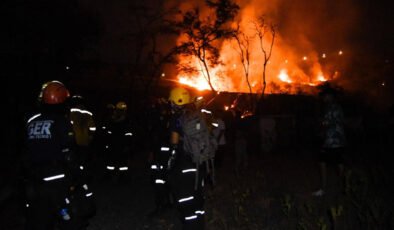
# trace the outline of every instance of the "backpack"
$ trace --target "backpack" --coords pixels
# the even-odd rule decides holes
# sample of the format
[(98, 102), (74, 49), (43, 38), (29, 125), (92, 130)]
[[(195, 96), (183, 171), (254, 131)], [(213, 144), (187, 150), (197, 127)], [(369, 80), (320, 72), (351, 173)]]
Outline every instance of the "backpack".
[(217, 147), (217, 141), (213, 134), (212, 134), (208, 123), (201, 112), (197, 111), (191, 111), (183, 115), (180, 120), (183, 133), (183, 149), (185, 153), (190, 155), (194, 163), (198, 165), (214, 158)]

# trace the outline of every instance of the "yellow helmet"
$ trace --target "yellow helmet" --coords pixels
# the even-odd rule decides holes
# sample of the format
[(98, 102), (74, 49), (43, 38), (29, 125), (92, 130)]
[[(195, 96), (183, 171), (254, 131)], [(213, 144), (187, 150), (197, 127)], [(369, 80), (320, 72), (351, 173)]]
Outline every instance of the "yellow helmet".
[(115, 108), (118, 110), (126, 110), (127, 108), (127, 104), (125, 102), (121, 101), (120, 101), (116, 104)]
[(177, 88), (172, 89), (170, 93), (169, 100), (176, 104), (177, 105), (183, 105), (191, 103), (191, 96), (189, 92), (189, 91), (184, 88), (179, 87), (175, 87)]

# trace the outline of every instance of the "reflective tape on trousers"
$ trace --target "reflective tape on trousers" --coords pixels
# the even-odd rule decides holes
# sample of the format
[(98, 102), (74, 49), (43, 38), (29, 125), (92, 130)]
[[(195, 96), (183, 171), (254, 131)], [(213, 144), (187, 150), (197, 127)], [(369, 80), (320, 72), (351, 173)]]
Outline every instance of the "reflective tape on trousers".
[(43, 178), (44, 181), (51, 181), (63, 178), (66, 176), (64, 174), (60, 174), (58, 175), (51, 176), (49, 177)]
[(178, 200), (179, 203), (187, 201), (194, 199), (194, 197), (192, 196), (184, 198)]
[(189, 216), (185, 217), (185, 220), (192, 220), (197, 218), (197, 215), (191, 215), (193, 216)]
[(165, 184), (165, 181), (160, 179), (156, 179), (155, 182), (157, 184)]
[(192, 169), (188, 169), (182, 170), (182, 173), (194, 172), (198, 171), (194, 168), (190, 168)]

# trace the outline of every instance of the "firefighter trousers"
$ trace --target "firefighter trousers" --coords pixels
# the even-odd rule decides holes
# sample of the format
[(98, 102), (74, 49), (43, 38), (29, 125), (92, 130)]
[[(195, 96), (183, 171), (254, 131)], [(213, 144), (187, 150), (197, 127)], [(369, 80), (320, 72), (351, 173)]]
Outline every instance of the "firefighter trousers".
[[(177, 160), (176, 164), (173, 170), (170, 174), (170, 178), (171, 190), (174, 195), (174, 201), (179, 212), (182, 224), (184, 229), (191, 230), (200, 230), (204, 229), (204, 217), (205, 213), (204, 208), (203, 180), (204, 176), (202, 172), (203, 170), (198, 169), (195, 164), (191, 160), (188, 156), (180, 156)], [(196, 187), (195, 185), (199, 185)]]

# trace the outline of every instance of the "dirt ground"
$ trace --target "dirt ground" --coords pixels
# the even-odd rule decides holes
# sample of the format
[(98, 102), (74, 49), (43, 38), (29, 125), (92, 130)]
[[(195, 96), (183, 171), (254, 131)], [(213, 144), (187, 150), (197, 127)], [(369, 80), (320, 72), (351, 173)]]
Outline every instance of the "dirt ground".
[[(328, 189), (323, 197), (313, 197), (311, 193), (319, 187), (319, 176), (316, 149), (285, 149), (263, 154), (250, 148), (248, 152), (248, 162), (237, 176), (235, 172), (235, 160), (230, 148), (221, 165), (216, 170), (216, 187), (207, 186), (205, 207), (206, 211), (206, 230), (279, 229), (317, 229), (321, 230), (336, 229), (393, 229), (393, 188), (391, 176), (394, 172), (389, 148), (372, 145), (350, 151), (346, 183), (342, 183), (337, 176), (337, 170), (333, 166), (328, 168)], [(149, 167), (146, 153), (140, 152), (135, 155), (131, 164), (129, 175), (116, 182), (105, 176), (103, 163), (98, 160), (96, 173), (91, 187), (97, 204), (97, 214), (90, 221), (89, 230), (174, 229), (181, 229), (177, 211), (172, 208), (153, 218), (147, 216), (154, 208), (153, 190), (149, 180)], [(21, 196), (16, 195), (1, 207), (1, 222), (0, 229), (23, 229), (24, 221)]]
[[(373, 161), (360, 152), (356, 158), (352, 153), (349, 161), (347, 183), (342, 183), (338, 176), (336, 167), (332, 166), (328, 167), (328, 189), (323, 197), (313, 197), (311, 193), (319, 187), (319, 175), (316, 150), (309, 149), (300, 151), (284, 150), (268, 154), (264, 154), (250, 150), (247, 165), (241, 169), (240, 175), (236, 175), (234, 157), (231, 153), (224, 157), (222, 164), (216, 169), (217, 175), (217, 183), (215, 187), (206, 186), (206, 229), (347, 229), (390, 229), (393, 222), (391, 209), (393, 200), (389, 195), (393, 187), (384, 185), (389, 179), (384, 160), (374, 157)], [(177, 213), (175, 209), (169, 209), (162, 214), (154, 218), (149, 218), (148, 213), (154, 208), (152, 188), (149, 183), (149, 169), (142, 157), (137, 157), (130, 172), (130, 177), (116, 184), (109, 180), (101, 179), (96, 181), (94, 187), (98, 208), (98, 213), (91, 221), (88, 230), (125, 229), (180, 229)], [(374, 167), (382, 170), (374, 172)]]

